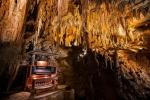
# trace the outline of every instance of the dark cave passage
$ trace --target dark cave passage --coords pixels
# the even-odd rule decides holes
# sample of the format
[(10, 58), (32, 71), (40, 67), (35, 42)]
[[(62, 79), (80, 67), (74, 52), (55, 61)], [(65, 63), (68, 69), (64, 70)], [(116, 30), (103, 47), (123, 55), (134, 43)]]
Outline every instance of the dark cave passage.
[[(72, 85), (76, 92), (76, 99), (79, 100), (81, 99), (86, 100), (122, 100), (124, 99), (120, 98), (118, 91), (119, 87), (117, 73), (116, 75), (116, 70), (114, 61), (112, 61), (108, 60), (105, 56), (100, 55), (90, 51), (82, 58), (78, 58), (80, 50), (78, 49), (74, 49), (70, 55), (71, 55), (69, 59), (71, 59), (72, 63), (73, 77), (72, 76), (73, 80)], [(81, 60), (78, 60), (79, 59)]]

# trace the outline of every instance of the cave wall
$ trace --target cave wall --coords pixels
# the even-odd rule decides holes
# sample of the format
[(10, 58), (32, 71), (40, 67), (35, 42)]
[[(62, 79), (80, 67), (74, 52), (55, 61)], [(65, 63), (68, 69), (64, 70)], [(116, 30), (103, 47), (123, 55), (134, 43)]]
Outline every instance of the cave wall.
[(18, 68), (21, 61), (23, 59), (22, 54), (22, 49), (23, 39), (22, 39), (24, 32), (23, 34), (25, 20), (26, 18), (27, 8), (28, 0), (1, 0), (0, 3), (0, 66), (0, 82), (1, 80), (0, 87), (0, 91), (3, 92), (9, 90), (10, 87), (17, 73)]
[[(29, 2), (26, 0), (2, 0), (0, 3), (0, 11), (3, 13), (0, 13), (0, 43), (1, 41), (0, 53), (3, 54), (0, 58), (3, 63), (0, 72), (1, 70), (0, 76), (5, 75), (7, 76), (7, 81), (4, 83), (11, 83), (14, 78), (9, 78), (13, 73), (13, 77), (16, 70), (18, 64), (18, 60), (22, 58), (22, 48), (23, 44), (28, 45), (29, 43), (34, 41), (36, 44), (36, 49), (44, 50), (47, 52), (53, 52), (61, 54), (55, 58), (59, 58), (60, 62), (58, 61), (61, 67), (65, 65), (64, 70), (64, 77), (69, 77), (64, 80), (66, 84), (70, 85), (75, 88), (78, 94), (76, 95), (82, 95), (87, 98), (96, 99), (95, 97), (102, 99), (110, 100), (106, 95), (109, 91), (112, 98), (112, 100), (121, 97), (122, 99), (129, 100), (148, 99), (149, 97), (150, 80), (149, 75), (149, 37), (150, 32), (148, 27), (149, 25), (149, 0), (141, 1), (143, 0), (113, 0), (115, 1), (109, 0), (104, 1), (98, 0), (40, 0), (32, 0)], [(67, 53), (71, 49), (72, 53), (68, 56), (65, 52), (63, 56), (63, 50), (59, 47), (67, 48)], [(12, 74), (4, 74), (8, 68)], [(62, 58), (69, 59), (62, 64)], [(79, 50), (71, 47), (79, 47)], [(105, 90), (104, 95), (102, 92), (103, 88)], [(83, 76), (81, 79), (78, 77)], [(4, 42), (10, 42), (5, 44)], [(65, 70), (69, 70), (66, 73)]]
[(1, 13), (1, 18), (0, 27), (1, 31), (0, 29), (1, 35), (0, 40), (4, 42), (8, 42), (12, 41), (12, 42), (16, 40), (20, 39), (20, 38), (23, 34), (23, 33), (22, 29), (25, 21), (24, 21), (26, 17), (26, 13), (27, 5), (28, 1), (26, 0), (19, 0), (21, 1), (15, 0), (2, 0), (1, 3), (0, 9)]

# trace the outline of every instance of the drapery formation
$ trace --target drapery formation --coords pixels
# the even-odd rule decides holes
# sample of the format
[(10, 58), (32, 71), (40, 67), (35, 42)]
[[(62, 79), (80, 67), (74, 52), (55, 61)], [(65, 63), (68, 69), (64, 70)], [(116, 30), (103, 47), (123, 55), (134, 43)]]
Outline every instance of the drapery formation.
[[(58, 15), (64, 11), (62, 11), (64, 8), (66, 12), (68, 7), (68, 13), (63, 16), (55, 16), (55, 17), (52, 21), (52, 25), (50, 28), (52, 29), (51, 34), (55, 34), (54, 36), (56, 43), (58, 40), (60, 45), (61, 44), (67, 46), (71, 46), (75, 45), (76, 46), (81, 44), (81, 40), (82, 40), (84, 36), (83, 33), (84, 33), (82, 28), (84, 27), (83, 24), (87, 22), (87, 27), (86, 25), (85, 30), (88, 34), (89, 41), (89, 47), (94, 50), (100, 51), (100, 52), (104, 51), (109, 51), (109, 49), (117, 49), (115, 48), (122, 49), (127, 49), (136, 52), (140, 49), (144, 48), (145, 47), (141, 47), (144, 45), (142, 37), (143, 33), (135, 29), (136, 22), (137, 24), (139, 20), (143, 20), (145, 17), (149, 16), (149, 13), (145, 13), (145, 10), (134, 8), (134, 4), (137, 2), (133, 3), (129, 3), (128, 1), (122, 1), (118, 0), (114, 1), (107, 1), (103, 2), (103, 1), (99, 2), (95, 0), (92, 1), (88, 0), (84, 2), (87, 2), (87, 7), (82, 7), (84, 6), (82, 3), (84, 0), (78, 4), (76, 4), (72, 3), (77, 1), (75, 0), (76, 1), (68, 2), (61, 2), (62, 4), (67, 4), (63, 7), (60, 12), (58, 8)], [(86, 20), (83, 21), (84, 17), (85, 17), (83, 13), (85, 12), (86, 10)]]

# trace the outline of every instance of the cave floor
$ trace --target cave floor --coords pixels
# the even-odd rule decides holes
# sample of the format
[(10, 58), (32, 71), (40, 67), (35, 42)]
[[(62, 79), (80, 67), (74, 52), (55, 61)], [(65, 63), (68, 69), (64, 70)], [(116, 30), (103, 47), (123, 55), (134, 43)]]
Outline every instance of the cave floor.
[(29, 92), (21, 91), (22, 92), (13, 93), (9, 95), (3, 95), (0, 99), (1, 100), (74, 100), (74, 96), (72, 90), (70, 91), (71, 90), (67, 91), (61, 90), (56, 90), (56, 91), (44, 93), (39, 95), (33, 95)]

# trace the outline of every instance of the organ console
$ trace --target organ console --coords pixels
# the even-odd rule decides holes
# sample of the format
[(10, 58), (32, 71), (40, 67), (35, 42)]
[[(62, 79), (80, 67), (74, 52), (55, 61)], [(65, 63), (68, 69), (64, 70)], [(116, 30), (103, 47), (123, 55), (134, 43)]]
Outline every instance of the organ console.
[(26, 87), (25, 85), (26, 90), (28, 90), (35, 94), (41, 93), (42, 92), (55, 90), (57, 87), (58, 82), (56, 81), (58, 80), (57, 73), (57, 67), (48, 63), (48, 61), (44, 61), (40, 60), (42, 61), (36, 61), (35, 63), (35, 61), (30, 65), (26, 66), (28, 67), (28, 71), (26, 81)]

